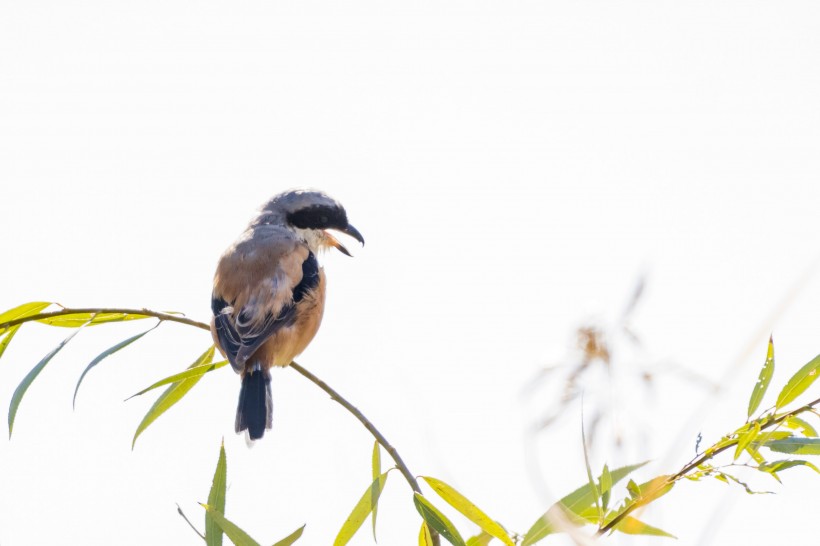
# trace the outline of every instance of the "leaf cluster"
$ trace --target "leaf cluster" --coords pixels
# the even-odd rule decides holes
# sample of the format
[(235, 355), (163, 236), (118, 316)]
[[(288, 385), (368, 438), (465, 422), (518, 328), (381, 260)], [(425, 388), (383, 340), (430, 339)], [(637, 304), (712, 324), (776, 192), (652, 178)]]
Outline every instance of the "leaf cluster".
[[(422, 492), (416, 479), (384, 436), (353, 406), (325, 383), (293, 362), (291, 366), (322, 389), (360, 420), (376, 439), (372, 450), (370, 482), (337, 533), (334, 546), (346, 545), (369, 516), (374, 540), (376, 536), (378, 503), (392, 470), (399, 470), (413, 490), (412, 502), (422, 521), (417, 542), (422, 546), (439, 546), (440, 536), (455, 546), (483, 546), (495, 540), (508, 546), (530, 546), (557, 532), (574, 532), (572, 528), (593, 525), (599, 535), (615, 532), (664, 537), (673, 536), (636, 518), (634, 511), (663, 497), (681, 480), (699, 481), (712, 478), (741, 486), (749, 493), (756, 493), (733, 473), (734, 468), (752, 468), (780, 481), (780, 473), (798, 467), (806, 467), (820, 473), (813, 463), (797, 456), (820, 455), (820, 438), (815, 427), (801, 416), (815, 414), (820, 399), (792, 409), (787, 408), (812, 386), (820, 372), (820, 355), (806, 363), (782, 387), (773, 405), (759, 411), (769, 389), (775, 370), (774, 342), (770, 338), (764, 363), (750, 395), (746, 422), (702, 451), (674, 474), (663, 474), (639, 483), (631, 478), (627, 480), (619, 502), (613, 502), (617, 485), (644, 466), (646, 462), (610, 469), (605, 463), (597, 477), (593, 474), (586, 448), (585, 432), (582, 424), (587, 483), (562, 498), (539, 516), (524, 535), (510, 532), (455, 488), (436, 478), (424, 475), (418, 478), (449, 507), (477, 526), (478, 532), (466, 540), (447, 515)], [(22, 400), (34, 381), (55, 356), (82, 330), (96, 325), (154, 318), (159, 321), (152, 327), (103, 351), (85, 367), (75, 387), (74, 398), (88, 373), (108, 358), (137, 341), (166, 321), (188, 324), (207, 330), (209, 325), (188, 319), (179, 314), (127, 309), (70, 309), (48, 302), (30, 302), (0, 314), (0, 358), (23, 325), (33, 322), (75, 330), (50, 351), (28, 372), (12, 395), (8, 416), (10, 436)], [(140, 396), (161, 387), (166, 387), (138, 425), (131, 444), (158, 418), (191, 391), (205, 374), (225, 366), (227, 361), (214, 362), (215, 348), (212, 344), (184, 370), (154, 382), (128, 399)], [(221, 546), (224, 534), (236, 545), (255, 545), (260, 544), (225, 516), (226, 502), (227, 461), (222, 445), (205, 511), (205, 534), (201, 536), (209, 546)], [(274, 545), (287, 546), (299, 539), (304, 529), (304, 525)], [(383, 471), (381, 457), (382, 446), (397, 464)], [(725, 453), (733, 454), (729, 462), (719, 463), (715, 459)], [(772, 453), (790, 455), (785, 458), (768, 458)], [(45, 311), (52, 306), (60, 307), (54, 311)], [(745, 455), (749, 462), (738, 462)]]
[[(180, 322), (207, 328), (207, 325), (186, 319), (180, 313), (163, 313), (146, 310), (116, 309), (69, 309), (52, 302), (29, 302), (0, 314), (0, 358), (23, 324), (35, 322), (51, 326), (75, 329), (59, 345), (47, 353), (25, 376), (12, 395), (8, 415), (9, 436), (11, 437), (16, 417), (22, 400), (34, 381), (57, 354), (84, 328), (97, 325), (154, 318), (158, 319), (157, 324), (142, 332), (126, 339), (103, 351), (86, 366), (80, 376), (75, 387), (73, 401), (74, 405), (81, 385), (89, 372), (109, 357), (127, 347), (158, 327), (164, 321)], [(228, 365), (226, 360), (214, 362), (215, 349), (213, 344), (185, 370), (157, 381), (128, 398), (142, 395), (159, 387), (168, 385), (146, 414), (136, 429), (132, 442), (132, 448), (138, 438), (156, 419), (181, 400), (205, 374)], [(47, 308), (56, 306), (61, 309), (51, 312), (42, 312)]]

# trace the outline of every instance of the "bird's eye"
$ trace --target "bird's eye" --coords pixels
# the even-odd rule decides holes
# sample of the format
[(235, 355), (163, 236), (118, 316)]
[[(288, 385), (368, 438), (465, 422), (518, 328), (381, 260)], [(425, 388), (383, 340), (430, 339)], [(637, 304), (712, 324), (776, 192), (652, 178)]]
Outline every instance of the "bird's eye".
[(325, 224), (328, 222), (328, 217), (323, 215), (322, 217), (321, 215), (321, 221), (324, 225)]

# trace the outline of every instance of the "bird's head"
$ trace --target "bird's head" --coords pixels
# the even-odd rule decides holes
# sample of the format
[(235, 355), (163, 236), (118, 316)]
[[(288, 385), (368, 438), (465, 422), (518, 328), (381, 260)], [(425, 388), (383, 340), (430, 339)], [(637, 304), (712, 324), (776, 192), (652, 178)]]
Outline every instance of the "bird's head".
[(291, 190), (276, 195), (265, 204), (252, 225), (271, 224), (283, 225), (290, 229), (306, 242), (314, 253), (324, 248), (333, 247), (350, 257), (349, 251), (331, 234), (326, 230), (334, 230), (349, 235), (364, 245), (364, 239), (357, 229), (348, 222), (345, 209), (340, 203), (323, 192), (316, 190)]

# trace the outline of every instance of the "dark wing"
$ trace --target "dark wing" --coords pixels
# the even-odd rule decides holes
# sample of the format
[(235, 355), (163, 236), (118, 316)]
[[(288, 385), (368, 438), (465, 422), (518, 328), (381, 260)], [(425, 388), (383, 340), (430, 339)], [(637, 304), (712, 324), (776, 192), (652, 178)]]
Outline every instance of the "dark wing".
[(252, 316), (245, 316), (253, 312), (253, 308), (233, 309), (229, 303), (215, 296), (212, 299), (212, 308), (215, 318), (214, 323), (217, 337), (233, 368), (238, 372), (242, 371), (247, 360), (273, 335), (281, 329), (293, 325), (296, 319), (296, 306), (310, 290), (314, 289), (319, 284), (319, 272), (318, 261), (313, 253), (309, 252), (308, 256), (302, 264), (302, 280), (293, 288), (293, 302), (285, 305), (276, 316), (268, 312), (261, 324), (251, 321)]

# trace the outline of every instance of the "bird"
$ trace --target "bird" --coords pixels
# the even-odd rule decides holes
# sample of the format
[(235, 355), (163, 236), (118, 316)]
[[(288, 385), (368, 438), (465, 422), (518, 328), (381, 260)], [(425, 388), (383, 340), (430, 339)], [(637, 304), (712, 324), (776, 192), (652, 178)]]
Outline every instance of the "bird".
[(348, 222), (346, 210), (338, 201), (321, 191), (309, 189), (295, 189), (276, 194), (263, 205), (237, 240), (227, 248), (218, 261), (213, 283), (211, 332), (215, 345), (242, 379), (235, 420), (235, 432), (245, 432), (250, 443), (263, 437), (266, 430), (272, 429), (273, 404), (271, 392), (271, 367), (287, 367), (310, 343), (319, 329), (325, 304), (326, 275), (316, 259), (320, 251), (334, 248), (348, 256), (352, 255), (328, 230), (345, 233), (364, 245), (364, 237)]

